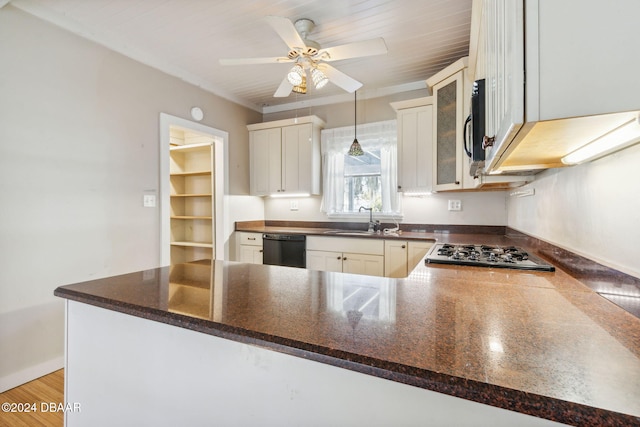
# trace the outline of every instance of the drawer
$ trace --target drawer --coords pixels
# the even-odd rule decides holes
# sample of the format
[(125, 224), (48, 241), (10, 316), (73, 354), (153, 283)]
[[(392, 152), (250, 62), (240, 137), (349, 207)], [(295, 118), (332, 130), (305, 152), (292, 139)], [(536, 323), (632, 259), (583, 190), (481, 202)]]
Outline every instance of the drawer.
[(263, 246), (262, 233), (239, 232), (239, 241), (240, 245)]

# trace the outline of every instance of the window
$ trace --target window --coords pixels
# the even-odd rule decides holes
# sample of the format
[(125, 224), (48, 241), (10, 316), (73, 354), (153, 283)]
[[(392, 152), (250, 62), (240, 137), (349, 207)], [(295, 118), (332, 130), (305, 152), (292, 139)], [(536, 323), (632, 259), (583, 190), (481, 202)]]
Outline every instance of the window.
[(358, 212), (360, 206), (371, 207), (378, 212), (382, 212), (381, 179), (380, 150), (373, 150), (369, 151), (365, 151), (365, 155), (354, 157), (344, 154), (344, 207), (343, 212)]
[(397, 148), (396, 120), (358, 125), (358, 139), (365, 153), (361, 156), (353, 157), (347, 154), (354, 137), (353, 127), (322, 130), (323, 174), (323, 199), (322, 210), (329, 215), (358, 213), (361, 206), (374, 208), (372, 211), (390, 215), (398, 214), (397, 176), (396, 178)]

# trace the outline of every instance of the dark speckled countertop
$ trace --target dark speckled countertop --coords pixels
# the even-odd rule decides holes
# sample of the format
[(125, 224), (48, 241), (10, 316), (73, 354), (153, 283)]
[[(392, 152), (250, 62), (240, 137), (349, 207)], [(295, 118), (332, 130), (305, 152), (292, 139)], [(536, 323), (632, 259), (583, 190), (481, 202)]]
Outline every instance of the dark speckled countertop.
[[(640, 320), (603, 298), (560, 267), (554, 272), (533, 272), (485, 268), (419, 264), (406, 279), (394, 279), (219, 261), (172, 266), (59, 287), (54, 295), (217, 336), (266, 347), (278, 351), (447, 394), (573, 425), (640, 425)], [(459, 242), (515, 243), (504, 235), (446, 234), (446, 240)]]

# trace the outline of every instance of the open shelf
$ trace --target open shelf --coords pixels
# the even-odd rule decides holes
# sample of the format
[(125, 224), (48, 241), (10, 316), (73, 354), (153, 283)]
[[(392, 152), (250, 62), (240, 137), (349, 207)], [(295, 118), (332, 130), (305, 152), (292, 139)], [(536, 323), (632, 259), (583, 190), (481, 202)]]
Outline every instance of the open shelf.
[(170, 147), (170, 214), (171, 236), (171, 264), (188, 262), (206, 258), (213, 258), (213, 178), (213, 147), (212, 142), (204, 142), (188, 143), (186, 136), (183, 144)]

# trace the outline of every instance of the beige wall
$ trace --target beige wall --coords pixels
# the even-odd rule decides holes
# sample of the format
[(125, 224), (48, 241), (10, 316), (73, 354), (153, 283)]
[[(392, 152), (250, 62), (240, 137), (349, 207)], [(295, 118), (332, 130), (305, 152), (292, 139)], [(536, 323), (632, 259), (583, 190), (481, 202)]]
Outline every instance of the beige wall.
[(640, 144), (593, 162), (569, 168), (548, 170), (538, 175), (536, 181), (526, 187), (535, 189), (535, 195), (530, 197), (508, 197), (508, 225), (514, 228), (640, 278), (640, 265), (637, 254), (640, 237), (640, 198), (638, 194), (638, 167), (640, 163)]
[(48, 369), (61, 358), (63, 351), (63, 301), (53, 296), (53, 290), (60, 285), (154, 267), (159, 264), (159, 209), (141, 207), (143, 193), (159, 191), (159, 114), (163, 112), (188, 119), (191, 106), (200, 106), (206, 114), (202, 123), (229, 132), (229, 188), (231, 194), (249, 194), (247, 123), (261, 121), (261, 114), (244, 108), (42, 21), (9, 5), (0, 9), (0, 248), (0, 387), (39, 369)]

